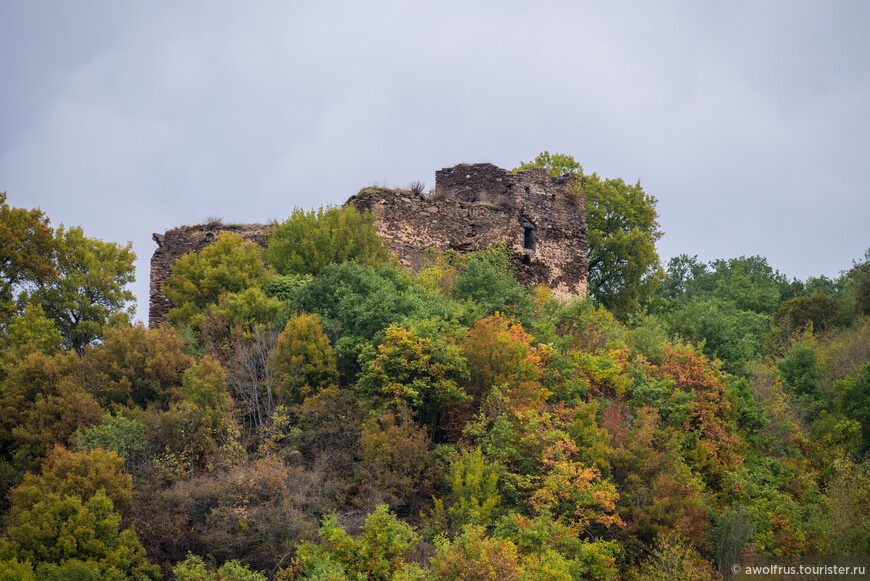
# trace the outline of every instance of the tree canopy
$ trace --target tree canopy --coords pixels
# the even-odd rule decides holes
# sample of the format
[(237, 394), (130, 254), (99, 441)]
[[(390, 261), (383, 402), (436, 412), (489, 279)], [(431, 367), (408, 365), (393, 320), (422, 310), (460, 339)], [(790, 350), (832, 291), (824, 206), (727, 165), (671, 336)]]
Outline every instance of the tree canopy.
[[(320, 267), (275, 273), (268, 254), (232, 235), (176, 264), (171, 286), (177, 308), (170, 324), (152, 330), (131, 322), (123, 300), (129, 249), (88, 238), (80, 229), (50, 228), (43, 213), (3, 207), (0, 231), (45, 241), (46, 262), (5, 252), (0, 361), (0, 580), (353, 581), (512, 580), (720, 579), (744, 557), (862, 556), (870, 545), (870, 326), (863, 302), (867, 258), (836, 278), (789, 279), (758, 255), (705, 261), (685, 254), (672, 259), (661, 277), (633, 272), (591, 298), (559, 299), (543, 286), (531, 290), (518, 284), (503, 248), (462, 255), (430, 249), (421, 273), (337, 253), (325, 211), (300, 230), (326, 236), (312, 251)], [(618, 242), (654, 219), (654, 204), (631, 185), (584, 175), (572, 158), (546, 154), (535, 162), (555, 172), (575, 172), (588, 197), (598, 187), (595, 220)], [(368, 217), (348, 214), (347, 228), (365, 230)], [(597, 249), (626, 250), (602, 234)]]
[(361, 213), (349, 204), (341, 207), (328, 207), (306, 212), (296, 208), (289, 218), (273, 227), (267, 250), (268, 261), (277, 274), (315, 274), (329, 264), (340, 263), (351, 260), (363, 265), (372, 266), (391, 262), (391, 255), (377, 234), (374, 216), (367, 212)]
[(656, 209), (657, 199), (644, 192), (639, 182), (632, 186), (621, 179), (603, 179), (596, 174), (586, 175), (578, 162), (570, 155), (551, 153), (544, 151), (531, 162), (522, 163), (514, 172), (536, 167), (547, 169), (554, 176), (573, 174), (575, 179), (570, 187), (578, 190), (575, 199), (585, 198), (588, 233), (588, 291), (594, 300), (620, 317), (624, 317), (637, 307), (642, 296), (647, 293), (660, 267), (655, 244), (661, 237)]
[[(0, 329), (5, 331), (13, 316), (27, 313), (29, 308), (38, 307), (40, 313), (49, 319), (60, 334), (65, 347), (80, 352), (87, 345), (98, 339), (107, 326), (129, 322), (135, 308), (130, 303), (135, 298), (126, 286), (134, 280), (135, 255), (129, 242), (124, 246), (87, 237), (80, 227), (65, 228), (62, 224), (56, 231), (50, 227), (48, 218), (38, 209), (30, 210), (11, 207), (6, 203), (6, 193), (0, 193), (0, 302)], [(31, 318), (37, 312), (30, 310)]]

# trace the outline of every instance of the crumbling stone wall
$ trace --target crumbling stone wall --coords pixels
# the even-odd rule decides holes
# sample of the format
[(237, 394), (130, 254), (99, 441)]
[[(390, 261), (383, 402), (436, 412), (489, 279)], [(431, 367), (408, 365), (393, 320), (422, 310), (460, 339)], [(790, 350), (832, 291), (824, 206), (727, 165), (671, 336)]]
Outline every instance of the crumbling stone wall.
[[(423, 267), (425, 249), (473, 251), (503, 243), (510, 249), (515, 273), (520, 282), (529, 286), (545, 283), (560, 297), (582, 296), (586, 294), (588, 269), (586, 240), (585, 199), (568, 195), (573, 176), (553, 178), (544, 169), (534, 169), (514, 174), (491, 164), (461, 165), (437, 171), (434, 196), (369, 187), (348, 200), (360, 210), (369, 210), (376, 216), (379, 235), (386, 240), (391, 250), (406, 267), (416, 271)], [(532, 248), (524, 248), (527, 229), (534, 230)]]
[(163, 293), (163, 286), (167, 277), (171, 274), (171, 268), (177, 259), (190, 252), (199, 252), (216, 241), (221, 233), (230, 232), (239, 235), (245, 240), (265, 246), (270, 226), (262, 224), (232, 225), (213, 224), (185, 226), (172, 229), (162, 234), (155, 233), (151, 236), (158, 246), (151, 258), (149, 310), (149, 327), (153, 328), (165, 322), (168, 311), (175, 306)]
[[(588, 275), (585, 200), (571, 195), (572, 176), (553, 178), (544, 169), (533, 169), (515, 174), (490, 164), (461, 165), (436, 171), (436, 184), (434, 196), (381, 188), (367, 188), (347, 200), (360, 210), (368, 210), (376, 217), (378, 231), (393, 253), (405, 267), (417, 272), (423, 267), (425, 250), (431, 248), (464, 252), (482, 249), (504, 243), (510, 251), (516, 278), (526, 286), (546, 283), (558, 297), (585, 296)], [(182, 226), (153, 236), (158, 245), (151, 261), (149, 324), (152, 328), (164, 322), (172, 304), (163, 294), (163, 286), (174, 262), (188, 252), (198, 252), (215, 241), (222, 232), (234, 232), (246, 240), (265, 245), (270, 226), (261, 224), (237, 226), (215, 225)]]

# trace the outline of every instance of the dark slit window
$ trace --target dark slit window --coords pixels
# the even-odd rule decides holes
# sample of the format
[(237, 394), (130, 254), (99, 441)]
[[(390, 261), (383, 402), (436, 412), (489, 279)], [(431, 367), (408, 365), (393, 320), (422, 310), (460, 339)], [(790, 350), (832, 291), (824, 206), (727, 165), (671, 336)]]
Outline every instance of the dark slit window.
[(536, 231), (535, 226), (527, 222), (522, 224), (523, 234), (523, 246), (524, 250), (532, 252), (536, 251)]

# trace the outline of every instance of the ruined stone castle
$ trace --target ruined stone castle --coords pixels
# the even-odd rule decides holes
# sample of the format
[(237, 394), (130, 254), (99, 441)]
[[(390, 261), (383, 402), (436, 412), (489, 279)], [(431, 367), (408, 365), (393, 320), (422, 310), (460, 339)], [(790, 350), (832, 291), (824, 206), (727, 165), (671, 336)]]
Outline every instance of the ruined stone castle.
[[(361, 211), (368, 210), (375, 216), (378, 232), (392, 252), (405, 267), (417, 272), (423, 266), (425, 251), (430, 248), (463, 252), (478, 250), (504, 243), (509, 250), (515, 274), (519, 281), (528, 286), (544, 283), (559, 297), (582, 296), (586, 294), (588, 269), (585, 209), (582, 188), (572, 188), (573, 176), (551, 177), (546, 170), (535, 168), (515, 174), (490, 164), (462, 164), (437, 171), (434, 195), (381, 188), (365, 188), (347, 201)], [(198, 252), (215, 241), (222, 232), (232, 232), (249, 241), (265, 246), (270, 226), (262, 224), (240, 225), (206, 224), (180, 227), (152, 236), (158, 245), (151, 259), (149, 326), (154, 327), (163, 322), (172, 304), (163, 294), (162, 288), (174, 262), (188, 252)]]

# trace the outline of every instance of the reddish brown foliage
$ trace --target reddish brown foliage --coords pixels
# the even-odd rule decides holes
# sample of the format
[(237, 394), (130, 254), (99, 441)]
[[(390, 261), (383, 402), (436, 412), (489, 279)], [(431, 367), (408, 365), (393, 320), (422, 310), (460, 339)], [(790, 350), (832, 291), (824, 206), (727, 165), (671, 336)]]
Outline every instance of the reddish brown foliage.
[(722, 376), (717, 367), (703, 356), (686, 347), (674, 349), (666, 346), (658, 369), (661, 373), (673, 379), (677, 388), (697, 395), (690, 410), (693, 420), (690, 425), (682, 426), (686, 432), (699, 432), (699, 454), (707, 456), (716, 463), (729, 469), (736, 467), (743, 460), (737, 453), (738, 440), (729, 432), (730, 403), (727, 398)]

